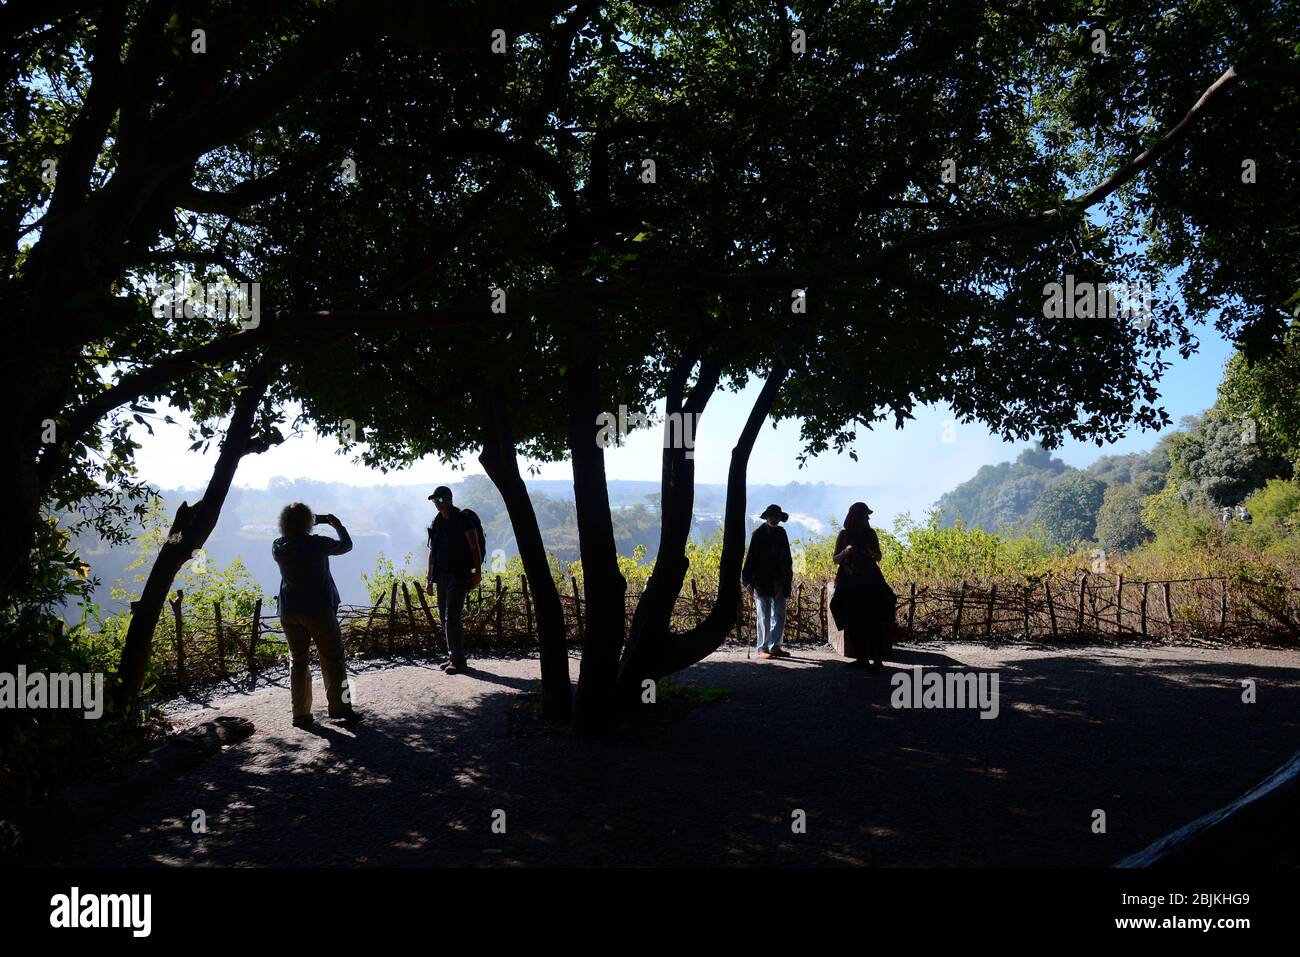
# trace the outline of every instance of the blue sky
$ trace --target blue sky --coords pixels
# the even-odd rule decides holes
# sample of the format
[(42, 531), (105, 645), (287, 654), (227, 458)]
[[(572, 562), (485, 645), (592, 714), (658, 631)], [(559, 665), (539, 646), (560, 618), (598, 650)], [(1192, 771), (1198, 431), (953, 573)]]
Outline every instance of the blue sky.
[[(871, 487), (879, 526), (888, 527), (898, 513), (911, 512), (917, 518), (942, 494), (973, 475), (982, 466), (1012, 459), (1025, 444), (1007, 444), (977, 424), (957, 425), (946, 443), (945, 425), (952, 417), (947, 407), (923, 407), (901, 431), (884, 422), (874, 431), (862, 431), (856, 443), (857, 463), (844, 454), (824, 453), (800, 469), (796, 458), (800, 448), (797, 423), (789, 422), (763, 428), (748, 469), (750, 484), (784, 484), (795, 481)], [(265, 454), (244, 459), (234, 484), (262, 488), (274, 476), (344, 482), (356, 485), (433, 485), (465, 475), (435, 460), (425, 460), (402, 472), (378, 473), (338, 455), (335, 441), (299, 436)], [(1186, 361), (1176, 356), (1161, 385), (1162, 403), (1177, 424), (1182, 416), (1202, 412), (1212, 404), (1231, 346), (1209, 325), (1200, 327), (1201, 349)], [(216, 456), (215, 448), (205, 455), (190, 453), (184, 426), (156, 426), (153, 438), (140, 428), (135, 435), (142, 446), (137, 457), (141, 477), (164, 488), (200, 487), (206, 483)], [(725, 483), (730, 450), (759, 385), (755, 384), (738, 394), (721, 393), (713, 398), (696, 434), (697, 482)], [(658, 478), (661, 432), (656, 428), (633, 434), (624, 446), (606, 451), (609, 478), (651, 480)], [(1091, 443), (1068, 442), (1056, 454), (1072, 466), (1085, 467), (1101, 455), (1147, 450), (1155, 444), (1157, 434), (1136, 432), (1102, 449)], [(571, 479), (568, 463), (543, 464), (540, 478)], [(481, 472), (473, 458), (465, 462), (467, 472)]]

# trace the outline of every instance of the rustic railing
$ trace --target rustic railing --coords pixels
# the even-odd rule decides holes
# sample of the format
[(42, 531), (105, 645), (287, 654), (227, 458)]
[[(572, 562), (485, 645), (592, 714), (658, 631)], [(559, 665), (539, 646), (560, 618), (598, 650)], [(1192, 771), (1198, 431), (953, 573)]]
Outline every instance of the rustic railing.
[[(977, 641), (1107, 640), (1173, 643), (1221, 642), (1290, 643), (1300, 637), (1297, 587), (1212, 577), (1150, 582), (1084, 572), (1074, 576), (1054, 575), (1032, 578), (896, 584), (898, 637)], [(229, 614), (216, 603), (209, 614), (186, 613), (180, 591), (171, 599), (173, 640), (155, 642), (156, 667), (163, 681), (182, 685), (239, 672), (255, 676), (259, 669), (285, 659), (287, 651), (278, 615), (265, 613), (260, 600), (249, 615)], [(397, 582), (371, 606), (341, 606), (338, 615), (349, 655), (365, 657), (419, 657), (446, 651), (434, 601), (413, 583)], [(469, 597), (463, 618), (467, 647), (472, 651), (526, 652), (536, 646), (536, 616), (526, 578), (508, 581), (500, 575), (487, 578)], [(794, 645), (826, 642), (833, 622), (829, 620), (826, 581), (797, 579), (786, 609), (786, 640)], [(678, 631), (700, 623), (714, 602), (692, 577), (677, 600), (672, 623)], [(585, 604), (578, 579), (570, 578), (560, 593), (570, 643), (581, 642)], [(736, 624), (727, 640), (733, 644), (753, 641), (754, 606), (742, 593)], [(630, 622), (640, 592), (628, 592), (627, 613)]]

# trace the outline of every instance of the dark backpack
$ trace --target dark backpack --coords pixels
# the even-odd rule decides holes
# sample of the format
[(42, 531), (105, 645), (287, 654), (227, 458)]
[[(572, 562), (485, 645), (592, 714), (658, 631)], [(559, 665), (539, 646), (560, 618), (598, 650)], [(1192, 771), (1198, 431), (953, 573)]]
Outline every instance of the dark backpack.
[(471, 509), (461, 509), (462, 518), (475, 530), (477, 539), (481, 562), (487, 562), (486, 541), (485, 534), (481, 520), (477, 514)]

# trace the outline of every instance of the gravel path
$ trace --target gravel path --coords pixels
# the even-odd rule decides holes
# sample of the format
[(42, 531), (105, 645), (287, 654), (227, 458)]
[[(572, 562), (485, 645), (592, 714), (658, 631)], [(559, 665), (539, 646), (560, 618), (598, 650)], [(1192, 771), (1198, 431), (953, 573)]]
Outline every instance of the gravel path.
[[(257, 733), (67, 846), (47, 853), (46, 863), (100, 866), (199, 865), (917, 865), (1106, 865), (1245, 791), (1300, 747), (1300, 652), (1258, 650), (1048, 648), (925, 644), (899, 650), (884, 675), (848, 669), (826, 649), (796, 651), (789, 661), (759, 662), (734, 649), (720, 652), (678, 678), (683, 688), (727, 690), (722, 702), (662, 696), (651, 721), (625, 730), (617, 741), (591, 743), (545, 727), (535, 716), (536, 660), (480, 659), (466, 675), (447, 677), (430, 663), (360, 672), (356, 699), (371, 719), (352, 731), (326, 722), (306, 731), (291, 727), (287, 689), (282, 684), (222, 698), (186, 714), (187, 722), (234, 714), (254, 721)], [(890, 707), (892, 672), (911, 666), (997, 670), (1001, 713), (990, 721), (969, 710), (901, 710)], [(1258, 703), (1243, 704), (1241, 681), (1257, 681)], [(1093, 809), (1106, 811), (1107, 834), (1092, 834)], [(191, 831), (195, 810), (206, 812), (207, 834)], [(806, 834), (791, 831), (796, 809), (806, 813)], [(496, 811), (504, 811), (505, 833), (493, 833)]]

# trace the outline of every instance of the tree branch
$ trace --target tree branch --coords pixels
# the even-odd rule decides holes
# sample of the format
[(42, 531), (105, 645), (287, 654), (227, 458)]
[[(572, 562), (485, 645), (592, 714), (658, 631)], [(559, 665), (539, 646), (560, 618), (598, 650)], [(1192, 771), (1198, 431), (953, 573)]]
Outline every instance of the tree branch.
[(89, 190), (91, 175), (113, 118), (116, 114), (122, 70), (120, 57), (124, 24), (125, 0), (114, 0), (103, 12), (97, 25), (94, 53), (90, 66), (91, 81), (84, 105), (77, 118), (71, 138), (63, 157), (55, 189), (45, 219), (49, 221), (57, 220), (67, 208), (80, 202)]
[(233, 277), (241, 282), (250, 283), (254, 281), (236, 262), (227, 255), (214, 251), (177, 249), (168, 249), (148, 252), (135, 260), (138, 265), (166, 265), (174, 263), (187, 263), (218, 266), (224, 269)]
[(9, 0), (0, 10), (0, 36), (15, 37), (31, 29), (56, 23), (70, 16), (82, 16), (102, 6), (103, 0), (96, 2), (79, 2), (75, 0)]
[(265, 201), (281, 193), (289, 186), (288, 177), (280, 173), (273, 173), (267, 176), (248, 180), (224, 191), (206, 190), (188, 183), (176, 191), (173, 201), (178, 207), (196, 212), (216, 214), (235, 217), (249, 207)]
[(120, 406), (144, 396), (158, 393), (182, 376), (203, 367), (227, 363), (242, 357), (256, 347), (292, 338), (364, 331), (426, 330), (451, 328), (468, 324), (483, 316), (488, 306), (486, 297), (477, 311), (467, 306), (449, 307), (441, 310), (396, 312), (366, 311), (277, 315), (253, 328), (163, 358), (151, 365), (124, 373), (117, 381), (66, 415), (60, 428), (58, 445), (47, 446), (38, 464), (38, 475), (43, 484), (47, 483), (74, 445), (82, 439), (99, 420)]
[[(1201, 96), (1180, 121), (1149, 147), (1123, 164), (1098, 184), (1052, 208), (999, 219), (965, 223), (929, 231), (891, 244), (871, 255), (854, 260), (848, 266), (860, 268), (883, 264), (898, 256), (958, 241), (1067, 221), (1067, 213), (1079, 214), (1105, 199), (1137, 176), (1180, 142), (1214, 105), (1245, 77), (1258, 74), (1254, 67), (1229, 67)], [(731, 271), (690, 269), (667, 270), (658, 274), (656, 280), (720, 292), (747, 292), (759, 288), (798, 287), (809, 282), (811, 272), (780, 267)], [(837, 263), (822, 271), (827, 276), (846, 274), (845, 264)]]

